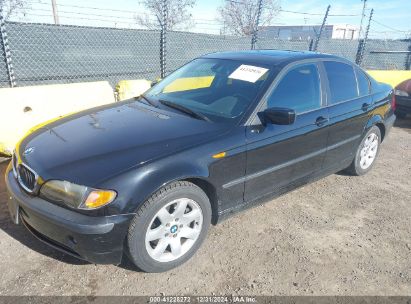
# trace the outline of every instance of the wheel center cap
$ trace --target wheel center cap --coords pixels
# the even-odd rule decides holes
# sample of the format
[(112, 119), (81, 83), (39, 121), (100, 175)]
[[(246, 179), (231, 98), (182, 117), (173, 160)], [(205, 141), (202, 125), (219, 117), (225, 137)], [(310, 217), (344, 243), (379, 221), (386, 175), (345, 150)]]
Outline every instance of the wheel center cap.
[(173, 225), (170, 229), (170, 232), (174, 234), (175, 233), (177, 232), (178, 228), (178, 226), (177, 225)]

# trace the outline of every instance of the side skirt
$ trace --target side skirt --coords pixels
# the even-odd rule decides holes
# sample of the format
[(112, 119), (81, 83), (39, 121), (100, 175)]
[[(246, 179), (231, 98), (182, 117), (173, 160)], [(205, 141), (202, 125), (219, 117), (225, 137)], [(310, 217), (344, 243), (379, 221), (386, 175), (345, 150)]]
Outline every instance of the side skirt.
[(299, 179), (285, 186), (275, 190), (271, 193), (257, 198), (251, 201), (245, 202), (234, 207), (227, 209), (223, 210), (218, 213), (218, 217), (216, 223), (217, 224), (236, 214), (237, 213), (248, 209), (268, 202), (284, 194), (308, 184), (312, 183), (330, 175), (341, 171), (347, 168), (351, 163), (353, 159), (350, 158), (340, 163), (338, 167), (334, 166), (314, 173)]

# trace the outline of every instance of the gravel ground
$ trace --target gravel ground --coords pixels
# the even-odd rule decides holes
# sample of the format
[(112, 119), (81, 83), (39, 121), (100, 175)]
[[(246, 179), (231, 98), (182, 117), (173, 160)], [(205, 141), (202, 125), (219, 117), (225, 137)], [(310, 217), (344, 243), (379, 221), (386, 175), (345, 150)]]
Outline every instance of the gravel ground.
[[(333, 175), (231, 218), (210, 230), (208, 238), (194, 258), (182, 267), (163, 274), (146, 274), (135, 271), (129, 263), (119, 266), (89, 264), (55, 251), (34, 238), (23, 227), (12, 224), (7, 211), (4, 182), (0, 182), (0, 266), (1, 272), (0, 295), (158, 295), (162, 293), (169, 295), (209, 295), (213, 294), (282, 295), (411, 295), (411, 118), (398, 122), (384, 143), (377, 164), (368, 175), (361, 177)], [(3, 162), (0, 169), (2, 176), (6, 167)]]

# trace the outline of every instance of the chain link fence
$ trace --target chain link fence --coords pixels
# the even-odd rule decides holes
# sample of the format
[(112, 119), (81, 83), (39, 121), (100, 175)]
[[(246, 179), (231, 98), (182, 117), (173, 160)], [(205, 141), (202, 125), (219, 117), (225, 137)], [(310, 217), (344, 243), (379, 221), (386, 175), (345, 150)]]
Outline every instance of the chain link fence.
[[(160, 77), (160, 31), (133, 29), (105, 28), (99, 27), (10, 22), (8, 22), (2, 27), (6, 34), (16, 86), (108, 80), (113, 87), (119, 80), (144, 78), (152, 80)], [(218, 51), (237, 50), (249, 50), (251, 46), (251, 37), (241, 37), (222, 35), (169, 31), (167, 35), (167, 40), (165, 57), (167, 74), (192, 59), (204, 54)], [(362, 66), (371, 69), (410, 69), (411, 41), (369, 40), (366, 45)], [(355, 62), (359, 44), (359, 40), (349, 40), (324, 38), (319, 40), (318, 51), (337, 55)], [(272, 49), (308, 51), (312, 45), (312, 40), (289, 40), (264, 37), (259, 37), (255, 44), (255, 49)], [(10, 60), (6, 55), (3, 38), (0, 47), (0, 87), (11, 87), (9, 74)]]
[(367, 54), (364, 58), (362, 65), (370, 69), (397, 70), (410, 69), (411, 41), (405, 42), (407, 41), (379, 40), (369, 40), (367, 43), (366, 50)]
[(250, 40), (246, 37), (237, 37), (221, 35), (214, 35), (183, 32), (169, 32), (168, 35), (167, 48), (167, 52), (166, 56), (167, 60), (167, 71), (168, 73), (174, 70), (191, 60), (204, 54), (221, 51), (229, 51), (250, 50)]
[[(108, 80), (112, 85), (123, 79), (136, 78), (154, 78), (158, 73), (158, 50), (159, 32), (152, 31), (68, 26), (57, 26), (49, 24), (39, 24), (7, 23), (7, 29), (16, 82), (20, 86), (39, 84), (64, 83), (103, 80)], [(4, 87), (4, 82), (0, 85)]]

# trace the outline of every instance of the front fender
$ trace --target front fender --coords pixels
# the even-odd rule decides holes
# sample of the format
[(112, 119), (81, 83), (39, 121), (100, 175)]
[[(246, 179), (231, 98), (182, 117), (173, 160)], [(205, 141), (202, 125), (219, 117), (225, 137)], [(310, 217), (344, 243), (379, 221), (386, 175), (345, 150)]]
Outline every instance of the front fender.
[(163, 161), (157, 162), (133, 169), (128, 172), (124, 173), (108, 182), (111, 186), (115, 185), (118, 195), (116, 203), (108, 207), (108, 214), (129, 213), (135, 213), (138, 208), (154, 193), (165, 185), (178, 180), (182, 180), (190, 178), (197, 178), (208, 181), (209, 173), (207, 164), (201, 163), (190, 162), (180, 159), (181, 160)]

